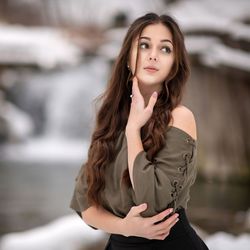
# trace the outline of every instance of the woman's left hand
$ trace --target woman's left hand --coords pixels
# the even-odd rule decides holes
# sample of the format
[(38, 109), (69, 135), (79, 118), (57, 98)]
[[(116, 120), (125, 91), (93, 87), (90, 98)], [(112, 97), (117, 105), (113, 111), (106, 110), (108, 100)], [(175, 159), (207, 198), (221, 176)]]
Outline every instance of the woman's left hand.
[(127, 127), (131, 127), (139, 130), (144, 126), (151, 116), (152, 115), (154, 106), (157, 100), (157, 92), (154, 92), (151, 96), (149, 100), (148, 104), (145, 108), (145, 102), (143, 97), (139, 89), (138, 85), (138, 81), (136, 77), (133, 78), (132, 93), (132, 100), (130, 109), (130, 113), (128, 118)]

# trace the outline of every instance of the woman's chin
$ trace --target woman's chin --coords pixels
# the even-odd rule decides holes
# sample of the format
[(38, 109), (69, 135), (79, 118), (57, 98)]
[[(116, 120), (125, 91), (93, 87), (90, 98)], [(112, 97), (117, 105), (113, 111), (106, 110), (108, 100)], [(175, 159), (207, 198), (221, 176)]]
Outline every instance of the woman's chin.
[(156, 79), (142, 79), (138, 78), (139, 84), (143, 85), (144, 86), (155, 86), (160, 85), (162, 81), (160, 81)]

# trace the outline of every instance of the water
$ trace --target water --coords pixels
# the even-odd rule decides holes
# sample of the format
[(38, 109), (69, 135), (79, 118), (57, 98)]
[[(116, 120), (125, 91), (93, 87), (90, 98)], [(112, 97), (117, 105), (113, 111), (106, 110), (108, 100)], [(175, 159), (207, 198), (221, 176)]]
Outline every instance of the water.
[(1, 234), (9, 232), (26, 230), (49, 222), (54, 219), (71, 212), (68, 206), (74, 183), (74, 178), (77, 173), (80, 164), (47, 164), (37, 163), (33, 163), (5, 163), (0, 165), (0, 197), (1, 201), (0, 206), (0, 216)]
[(246, 228), (247, 226), (249, 231), (249, 225), (246, 225), (246, 219), (247, 215), (246, 211), (250, 208), (249, 189), (249, 185), (239, 185), (227, 183), (222, 184), (220, 183), (207, 182), (203, 182), (198, 179), (194, 185), (191, 189), (191, 199), (189, 205), (188, 214), (190, 218), (193, 223), (198, 225), (209, 233), (213, 233), (219, 231), (223, 231), (234, 234), (238, 234), (243, 232), (247, 230)]
[[(0, 226), (0, 233), (3, 234), (8, 232), (21, 231), (45, 224), (59, 217), (70, 213), (74, 213), (69, 207), (70, 200), (73, 192), (74, 183), (74, 179), (80, 167), (81, 162), (67, 163), (41, 163), (33, 162), (25, 163), (11, 162), (0, 163)], [(211, 233), (220, 229), (224, 231), (230, 231), (229, 226), (232, 226), (232, 218), (226, 223), (224, 219), (238, 212), (247, 210), (250, 206), (248, 196), (248, 187), (244, 186), (237, 186), (225, 185), (222, 187), (219, 185), (197, 181), (192, 189), (191, 198), (188, 209), (188, 214), (192, 222), (200, 226), (207, 231)]]

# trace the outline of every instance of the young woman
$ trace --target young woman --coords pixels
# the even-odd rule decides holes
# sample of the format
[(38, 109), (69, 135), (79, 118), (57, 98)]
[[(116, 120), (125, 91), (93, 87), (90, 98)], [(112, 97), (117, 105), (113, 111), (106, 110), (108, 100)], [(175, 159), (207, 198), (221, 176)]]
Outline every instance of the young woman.
[(103, 101), (97, 115), (96, 126), (93, 133), (86, 163), (82, 167), (76, 179), (76, 185), (70, 207), (75, 210), (89, 226), (111, 233), (109, 240), (105, 249), (119, 250), (126, 249), (193, 249), (209, 249), (190, 225), (185, 213), (189, 196), (190, 186), (194, 183), (196, 175), (196, 166), (197, 144), (195, 119), (192, 112), (186, 107), (180, 104), (182, 99), (184, 87), (189, 75), (189, 68), (183, 36), (177, 24), (170, 16), (164, 15), (159, 16), (153, 13), (149, 13), (134, 21), (130, 27), (125, 38), (119, 55), (115, 63), (107, 89), (101, 97)]

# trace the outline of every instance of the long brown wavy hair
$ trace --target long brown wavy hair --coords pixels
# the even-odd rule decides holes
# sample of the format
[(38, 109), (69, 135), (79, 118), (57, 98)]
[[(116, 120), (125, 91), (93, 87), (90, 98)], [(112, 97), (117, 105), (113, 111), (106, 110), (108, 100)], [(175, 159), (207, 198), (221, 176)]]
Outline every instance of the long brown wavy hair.
[[(99, 96), (96, 100), (102, 102), (96, 117), (96, 124), (94, 128), (88, 153), (88, 160), (83, 164), (84, 169), (78, 178), (86, 178), (88, 186), (87, 194), (88, 202), (92, 205), (99, 206), (103, 202), (101, 194), (105, 187), (105, 170), (115, 158), (117, 152), (115, 152), (115, 145), (120, 132), (124, 131), (126, 126), (129, 114), (131, 101), (130, 95), (132, 91), (131, 71), (127, 67), (132, 43), (141, 33), (146, 26), (160, 23), (166, 26), (171, 32), (174, 46), (174, 62), (170, 72), (167, 78), (162, 84), (162, 89), (158, 96), (152, 116), (148, 121), (141, 129), (141, 137), (144, 149), (148, 159), (152, 161), (159, 150), (164, 146), (166, 138), (166, 129), (169, 123), (172, 118), (171, 111), (180, 104), (183, 94), (184, 86), (188, 78), (190, 72), (186, 49), (185, 48), (183, 35), (178, 25), (174, 19), (167, 15), (158, 15), (154, 13), (148, 13), (134, 21), (129, 28), (123, 42), (121, 50), (114, 64), (110, 79), (107, 88), (103, 94)], [(126, 185), (131, 185), (128, 169), (124, 172), (123, 179)]]

